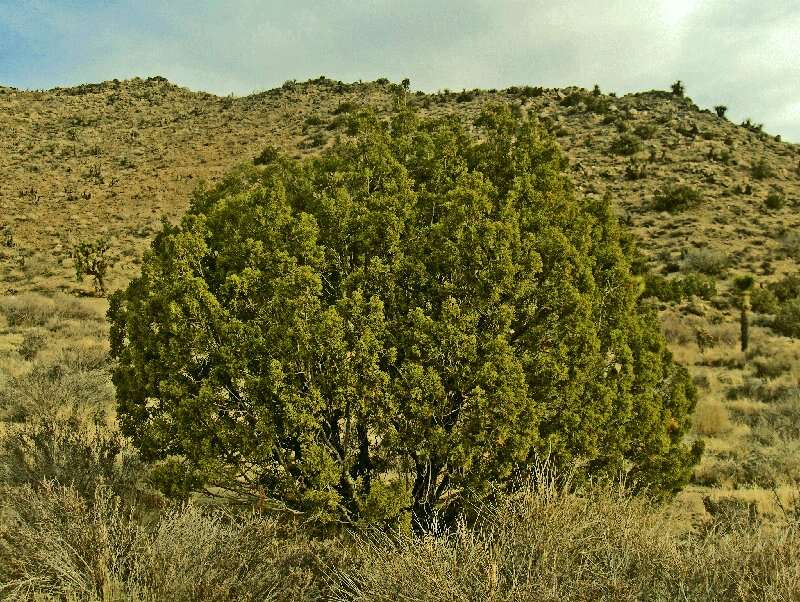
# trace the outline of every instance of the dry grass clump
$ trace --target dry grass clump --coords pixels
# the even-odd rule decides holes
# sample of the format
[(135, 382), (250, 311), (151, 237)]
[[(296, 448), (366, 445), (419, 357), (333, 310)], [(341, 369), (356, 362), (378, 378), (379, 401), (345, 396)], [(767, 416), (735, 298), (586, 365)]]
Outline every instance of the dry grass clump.
[(728, 410), (721, 400), (706, 396), (701, 398), (696, 407), (692, 422), (695, 432), (703, 436), (719, 436), (728, 433), (733, 429)]
[(45, 482), (71, 487), (86, 499), (91, 498), (99, 486), (107, 487), (131, 503), (137, 500), (137, 485), (144, 472), (138, 454), (103, 412), (97, 411), (93, 415), (85, 416), (75, 413), (60, 418), (41, 417), (25, 423), (8, 425), (0, 435), (0, 484), (13, 486), (36, 485)]
[(73, 488), (44, 483), (0, 489), (0, 596), (9, 600), (234, 600), (251, 600), (368, 602), (404, 600), (427, 602), (606, 600), (800, 601), (800, 522), (790, 510), (779, 527), (763, 524), (748, 499), (707, 498), (704, 503), (713, 516), (696, 530), (681, 527), (670, 512), (613, 485), (595, 485), (570, 493), (561, 482), (551, 478), (478, 510), (477, 523), (429, 534), (364, 532), (349, 538), (314, 539), (284, 521), (251, 513), (242, 514), (192, 505), (171, 508), (145, 521), (139, 520), (107, 487), (99, 486), (88, 500)]
[(775, 531), (762, 526), (754, 516), (725, 508), (697, 534), (677, 530), (672, 516), (615, 488), (595, 488), (576, 496), (547, 486), (534, 488), (485, 510), (483, 528), (476, 530), (463, 526), (442, 536), (373, 534), (360, 540), (361, 563), (340, 572), (333, 599), (343, 602), (365, 602), (398, 600), (433, 601), (652, 600), (760, 600), (800, 600), (800, 529), (795, 522)]
[(49, 297), (35, 293), (23, 293), (19, 295), (0, 297), (0, 312), (4, 315), (9, 326), (14, 327), (41, 327), (53, 329), (57, 326), (59, 321), (68, 320), (95, 321), (103, 319), (103, 310), (101, 305), (60, 293), (56, 293), (53, 297)]
[(8, 376), (0, 381), (0, 420), (22, 421), (37, 416), (53, 416), (63, 410), (68, 411), (72, 408), (90, 409), (108, 407), (114, 399), (113, 386), (106, 371), (97, 369), (85, 370), (75, 369), (82, 363), (94, 364), (98, 359), (89, 355), (67, 354), (57, 359), (50, 361), (35, 361), (22, 373)]
[(69, 487), (60, 487), (45, 483), (39, 487), (1, 488), (0, 494), (4, 516), (0, 525), (0, 597), (7, 600), (167, 601), (266, 601), (319, 600), (322, 582), (316, 556), (332, 546), (333, 542), (312, 543), (297, 532), (289, 531), (275, 520), (252, 515), (238, 516), (221, 511), (206, 511), (191, 505), (166, 511), (149, 526), (135, 521), (119, 499), (106, 488), (98, 488), (94, 497), (88, 500)]

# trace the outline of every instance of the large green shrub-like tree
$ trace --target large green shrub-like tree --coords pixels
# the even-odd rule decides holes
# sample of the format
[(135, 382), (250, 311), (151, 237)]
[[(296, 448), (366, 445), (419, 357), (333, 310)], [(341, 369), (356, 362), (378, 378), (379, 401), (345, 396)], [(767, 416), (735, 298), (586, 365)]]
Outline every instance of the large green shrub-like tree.
[(410, 515), (423, 526), (437, 510), (453, 514), (466, 495), (482, 497), (517, 482), (537, 455), (546, 454), (562, 465), (581, 458), (590, 474), (613, 474), (622, 469), (654, 493), (669, 493), (683, 484), (698, 453), (682, 444), (695, 398), (686, 371), (673, 363), (653, 312), (639, 303), (640, 282), (630, 271), (632, 244), (621, 231), (607, 201), (578, 199), (562, 169), (567, 165), (555, 142), (530, 121), (515, 119), (507, 108), (495, 107), (468, 126), (457, 119), (423, 120), (403, 111), (386, 123), (369, 114), (352, 115), (348, 137), (316, 158), (298, 161), (275, 157), (263, 166), (239, 168), (212, 190), (198, 190), (179, 227), (166, 224), (144, 259), (141, 276), (112, 298), (110, 313), (119, 417), (147, 460), (160, 460), (162, 485), (174, 494), (200, 489), (260, 500), (326, 520), (396, 520)]

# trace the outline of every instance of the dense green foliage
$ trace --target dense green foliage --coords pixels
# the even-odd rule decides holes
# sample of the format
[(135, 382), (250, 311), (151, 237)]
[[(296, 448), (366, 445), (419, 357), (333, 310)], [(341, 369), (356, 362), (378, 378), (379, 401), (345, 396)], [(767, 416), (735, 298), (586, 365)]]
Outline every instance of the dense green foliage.
[(414, 114), (398, 113), (386, 124), (363, 112), (349, 115), (351, 136), (305, 162), (276, 157), (261, 167), (244, 167), (228, 176), (215, 190), (199, 190), (179, 227), (166, 224), (144, 259), (141, 276), (111, 299), (112, 351), (120, 420), (146, 460), (161, 460), (161, 484), (173, 495), (203, 488), (282, 507), (322, 520), (427, 521), (439, 510), (453, 517), (466, 497), (481, 498), (514, 485), (539, 455), (548, 455), (560, 466), (584, 459), (586, 473), (614, 475), (627, 469), (631, 480), (657, 494), (671, 493), (684, 483), (699, 452), (682, 444), (696, 396), (686, 371), (673, 363), (653, 312), (639, 302), (640, 285), (629, 269), (633, 248), (606, 201), (577, 199), (563, 171), (566, 163), (556, 144), (531, 121), (515, 119), (507, 108), (493, 108), (477, 119), (475, 133), (456, 118), (420, 122)]
[(656, 274), (646, 274), (645, 283), (644, 297), (653, 297), (665, 302), (678, 302), (696, 296), (709, 301), (716, 293), (716, 283), (713, 277), (695, 272), (691, 272), (682, 277), (669, 279)]

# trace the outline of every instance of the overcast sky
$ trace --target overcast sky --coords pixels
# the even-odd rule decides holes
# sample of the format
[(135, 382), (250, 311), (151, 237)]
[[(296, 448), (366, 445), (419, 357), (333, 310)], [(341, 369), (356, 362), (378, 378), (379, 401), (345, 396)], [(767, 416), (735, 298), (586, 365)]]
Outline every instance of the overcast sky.
[(159, 74), (182, 86), (222, 94), (243, 94), (278, 86), (288, 79), (303, 80), (322, 75), (347, 81), (410, 77), (414, 90), (506, 87), (515, 84), (558, 86), (599, 84), (604, 91), (625, 92), (667, 88), (676, 78), (684, 81), (688, 95), (703, 108), (725, 103), (734, 121), (748, 117), (765, 124), (766, 131), (800, 143), (800, 0), (367, 0), (354, 1), (252, 0), (0, 0), (0, 85), (36, 89)]

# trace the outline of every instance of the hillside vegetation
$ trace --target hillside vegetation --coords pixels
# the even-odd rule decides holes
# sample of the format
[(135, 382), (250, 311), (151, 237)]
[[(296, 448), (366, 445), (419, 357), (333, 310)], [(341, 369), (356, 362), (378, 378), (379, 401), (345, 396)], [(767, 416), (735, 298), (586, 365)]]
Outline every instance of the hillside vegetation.
[[(619, 599), (800, 600), (797, 490), (800, 482), (800, 146), (784, 142), (752, 123), (734, 124), (724, 118), (724, 106), (702, 111), (677, 89), (616, 96), (598, 90), (518, 88), (422, 94), (386, 81), (346, 84), (321, 78), (243, 97), (222, 97), (190, 91), (157, 77), (40, 91), (0, 88), (0, 238), (0, 597), (27, 599), (36, 594), (84, 599), (239, 599), (432, 600)], [(540, 479), (534, 489), (481, 507), (482, 522), (459, 525), (444, 539), (402, 532), (396, 539), (370, 530), (356, 534), (313, 533), (300, 517), (287, 522), (211, 505), (202, 497), (187, 507), (175, 506), (142, 482), (148, 469), (117, 427), (104, 293), (124, 288), (142, 270), (142, 254), (166, 222), (176, 224), (192, 202), (196, 204), (237, 165), (269, 164), (279, 153), (295, 159), (314, 156), (348, 133), (349, 118), (367, 105), (386, 118), (398, 108), (412, 107), (422, 119), (456, 113), (468, 123), (498, 102), (540, 123), (560, 144), (575, 194), (592, 204), (608, 197), (621, 224), (638, 239), (644, 296), (656, 307), (670, 351), (698, 388), (697, 407), (685, 443), (703, 442), (706, 450), (687, 487), (665, 507), (630, 495), (625, 485), (580, 483), (565, 488), (569, 473)]]

